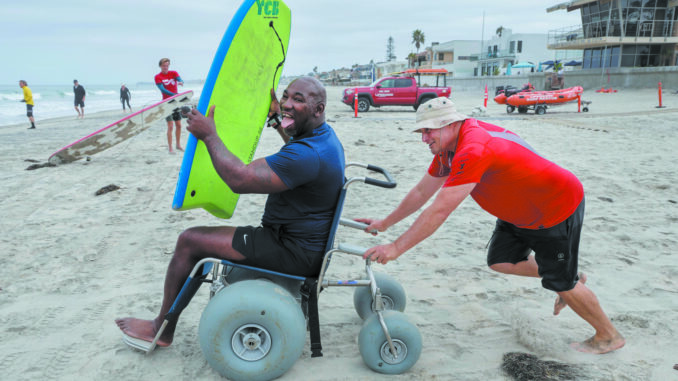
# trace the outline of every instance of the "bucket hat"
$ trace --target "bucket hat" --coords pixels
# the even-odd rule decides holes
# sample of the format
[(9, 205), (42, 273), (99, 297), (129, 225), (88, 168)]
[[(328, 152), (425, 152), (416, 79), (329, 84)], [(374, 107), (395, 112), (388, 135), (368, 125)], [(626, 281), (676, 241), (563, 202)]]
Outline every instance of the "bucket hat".
[(437, 129), (458, 121), (462, 121), (470, 117), (467, 116), (458, 112), (453, 102), (448, 97), (438, 97), (422, 104), (417, 110), (416, 117), (416, 129), (412, 132), (421, 132), (423, 128)]

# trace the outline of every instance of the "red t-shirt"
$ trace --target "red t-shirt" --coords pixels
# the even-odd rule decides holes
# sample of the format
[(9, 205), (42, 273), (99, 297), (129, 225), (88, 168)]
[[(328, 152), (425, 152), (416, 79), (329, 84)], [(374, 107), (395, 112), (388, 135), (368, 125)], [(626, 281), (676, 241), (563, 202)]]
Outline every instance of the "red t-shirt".
[(500, 219), (522, 228), (537, 229), (552, 227), (568, 218), (577, 208), (584, 196), (582, 185), (574, 174), (537, 154), (526, 142), (515, 133), (494, 125), (473, 119), (466, 119), (460, 130), (457, 145), (456, 153), (448, 152), (441, 155), (436, 155), (429, 168), (429, 174), (435, 177), (448, 177), (443, 187), (473, 183), (477, 184), (471, 194), (472, 198), (485, 210)]
[[(173, 93), (178, 93), (177, 84), (176, 78), (180, 75), (175, 71), (168, 71), (167, 75), (162, 73), (163, 72), (158, 73), (155, 77), (155, 84), (157, 85), (161, 83), (163, 84), (164, 88)], [(171, 97), (171, 95), (161, 92), (164, 99)]]

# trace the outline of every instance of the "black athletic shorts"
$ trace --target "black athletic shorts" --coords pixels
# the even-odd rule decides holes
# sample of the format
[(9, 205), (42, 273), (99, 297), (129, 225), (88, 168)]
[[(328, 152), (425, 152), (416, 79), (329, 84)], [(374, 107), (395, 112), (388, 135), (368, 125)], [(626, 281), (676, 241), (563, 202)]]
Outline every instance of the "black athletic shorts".
[(247, 258), (237, 263), (250, 266), (264, 268), (270, 270), (293, 275), (312, 277), (318, 277), (323, 258), (323, 253), (304, 250), (294, 241), (286, 237), (281, 228), (276, 226), (259, 227), (246, 226), (237, 227), (233, 237), (232, 247)]
[(488, 266), (498, 263), (516, 263), (526, 260), (531, 251), (534, 251), (539, 274), (542, 279), (542, 286), (547, 289), (558, 292), (571, 290), (576, 284), (579, 278), (577, 273), (578, 261), (578, 251), (585, 207), (585, 202), (583, 199), (574, 213), (560, 224), (544, 229), (523, 229), (502, 220), (497, 220), (495, 229), (489, 243), (487, 258)]
[(84, 100), (76, 100), (74, 101), (74, 105), (75, 107), (79, 106), (84, 108), (85, 107)]
[(173, 121), (177, 121), (181, 120), (181, 114), (179, 110), (180, 109), (175, 109), (172, 114), (167, 117), (166, 116), (166, 121), (169, 122)]
[(32, 117), (33, 115), (33, 105), (28, 104), (26, 105), (27, 109), (27, 115), (28, 117)]

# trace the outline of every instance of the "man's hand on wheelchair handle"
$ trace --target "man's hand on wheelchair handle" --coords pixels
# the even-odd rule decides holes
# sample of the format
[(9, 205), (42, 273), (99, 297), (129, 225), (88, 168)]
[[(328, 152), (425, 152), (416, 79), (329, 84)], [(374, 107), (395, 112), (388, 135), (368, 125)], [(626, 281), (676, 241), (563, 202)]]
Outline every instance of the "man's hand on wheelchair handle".
[(363, 255), (363, 259), (369, 259), (374, 262), (382, 264), (387, 264), (389, 261), (397, 259), (401, 254), (396, 247), (394, 243), (388, 243), (390, 244), (381, 245), (373, 247), (367, 250)]

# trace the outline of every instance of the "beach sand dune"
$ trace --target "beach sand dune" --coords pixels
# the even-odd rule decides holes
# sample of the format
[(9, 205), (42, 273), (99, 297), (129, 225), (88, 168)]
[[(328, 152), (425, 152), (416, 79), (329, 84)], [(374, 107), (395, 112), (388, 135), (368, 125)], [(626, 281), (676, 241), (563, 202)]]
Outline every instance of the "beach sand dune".
[[(324, 357), (311, 360), (308, 344), (301, 359), (280, 380), (506, 380), (500, 365), (506, 352), (524, 352), (577, 367), (591, 380), (675, 380), (678, 309), (678, 263), (675, 252), (678, 241), (678, 175), (675, 164), (678, 139), (678, 96), (665, 94), (665, 109), (657, 109), (657, 91), (639, 90), (602, 94), (587, 90), (583, 97), (593, 101), (590, 112), (576, 114), (576, 103), (550, 108), (544, 116), (507, 114), (504, 107), (490, 103), (483, 120), (505, 127), (523, 136), (539, 153), (574, 172), (584, 184), (587, 201), (579, 268), (588, 274), (588, 284), (627, 341), (624, 349), (598, 357), (572, 351), (567, 344), (593, 335), (591, 328), (568, 308), (555, 318), (552, 308), (555, 295), (541, 287), (539, 280), (497, 274), (485, 266), (485, 248), (495, 221), (469, 198), (430, 239), (386, 266), (374, 266), (400, 280), (408, 294), (407, 316), (418, 326), (425, 341), (421, 358), (407, 374), (387, 377), (370, 371), (362, 362), (356, 341), (362, 323), (352, 307), (352, 289), (330, 288), (320, 296), (320, 315)], [(0, 190), (2, 263), (0, 278), (0, 380), (54, 379), (58, 380), (221, 379), (203, 360), (196, 334), (200, 315), (207, 302), (207, 288), (201, 289), (182, 316), (173, 345), (146, 356), (125, 347), (113, 319), (124, 316), (154, 317), (160, 304), (164, 274), (179, 232), (194, 225), (258, 224), (266, 197), (259, 195), (242, 195), (233, 219), (223, 222), (200, 210), (174, 212), (170, 207), (182, 156), (166, 154), (165, 122), (160, 122), (138, 136), (86, 160), (56, 167), (24, 170), (35, 161), (44, 163), (53, 151), (123, 116), (114, 111), (89, 115), (83, 120), (68, 118), (39, 121), (36, 131), (21, 125), (0, 127), (2, 173)], [(393, 190), (355, 185), (348, 193), (345, 217), (381, 217), (390, 212), (424, 173), (432, 157), (418, 134), (411, 133), (415, 115), (410, 107), (376, 108), (353, 119), (353, 110), (339, 102), (341, 88), (328, 88), (327, 118), (343, 142), (348, 160), (379, 165), (389, 170), (399, 183)], [(338, 240), (368, 247), (395, 239), (414, 220), (413, 216), (376, 237), (349, 229), (340, 231)], [(334, 278), (362, 277), (363, 261), (354, 257), (335, 257), (330, 272)], [(483, 91), (452, 93), (460, 111), (468, 113), (482, 104)], [(265, 128), (256, 156), (261, 157), (276, 151), (281, 141), (273, 131)], [(121, 188), (98, 196), (94, 192), (113, 183)]]

